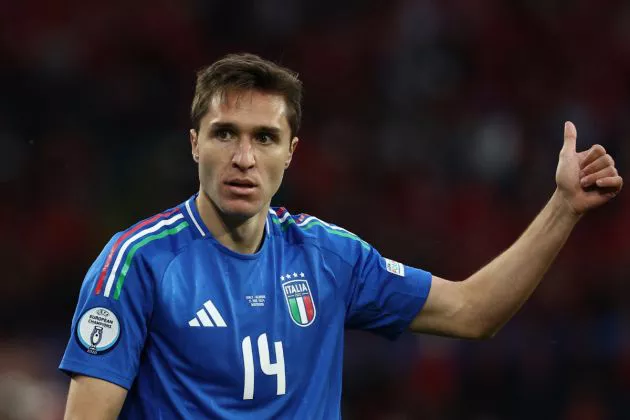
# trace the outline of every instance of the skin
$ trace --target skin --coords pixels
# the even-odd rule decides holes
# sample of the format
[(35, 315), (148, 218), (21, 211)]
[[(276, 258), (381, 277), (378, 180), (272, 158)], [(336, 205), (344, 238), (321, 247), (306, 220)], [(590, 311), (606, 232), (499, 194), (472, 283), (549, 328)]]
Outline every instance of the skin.
[(564, 144), (560, 152), (556, 175), (556, 190), (547, 204), (523, 234), (513, 245), (487, 265), (464, 281), (452, 282), (434, 276), (426, 304), (412, 322), (410, 329), (415, 332), (426, 332), (443, 335), (476, 339), (492, 337), (518, 310), (534, 290), (564, 244), (575, 225), (585, 213), (606, 203), (621, 191), (624, 181), (618, 174), (612, 158), (601, 145), (595, 145), (583, 152), (576, 152), (577, 128), (570, 122), (566, 122), (564, 133)]
[[(200, 192), (196, 203), (202, 219), (214, 237), (222, 244), (235, 252), (252, 253), (258, 249), (262, 241), (265, 222), (272, 197), (277, 191), (299, 141), (297, 137), (292, 137), (287, 118), (287, 109), (283, 96), (255, 91), (230, 91), (223, 97), (216, 95), (210, 100), (208, 111), (201, 121), (199, 131), (190, 130), (190, 139), (193, 158), (199, 165)], [(84, 419), (115, 419), (120, 412), (127, 394), (127, 390), (109, 382), (77, 374), (71, 380), (65, 415), (65, 420)], [(243, 191), (229, 187), (225, 182), (249, 180), (256, 186)]]
[[(200, 122), (199, 132), (191, 129), (190, 136), (193, 159), (199, 163), (200, 194), (197, 199), (197, 205), (202, 219), (214, 237), (222, 244), (236, 252), (253, 254), (260, 245), (271, 199), (279, 189), (285, 171), (289, 166), (299, 140), (296, 136), (292, 138), (287, 118), (287, 109), (283, 96), (256, 91), (228, 91), (225, 96), (215, 95), (210, 101), (208, 112)], [(229, 182), (249, 182), (256, 184), (250, 191), (240, 192), (229, 186)]]
[(64, 420), (108, 420), (117, 418), (122, 407), (127, 394), (126, 389), (112, 383), (95, 378), (80, 375), (76, 375), (71, 379), (65, 413)]
[[(504, 325), (529, 297), (565, 242), (573, 228), (585, 213), (606, 203), (621, 191), (623, 180), (618, 174), (613, 161), (602, 146), (596, 145), (583, 152), (576, 152), (576, 128), (567, 121), (556, 174), (557, 188), (548, 203), (518, 240), (497, 258), (464, 281), (454, 282), (434, 276), (428, 298), (423, 308), (410, 325), (411, 331), (474, 339), (491, 337)], [(254, 92), (229, 92), (222, 101), (219, 96), (212, 99), (207, 113), (201, 121), (199, 132), (190, 130), (193, 159), (199, 163), (200, 191), (197, 203), (202, 219), (216, 239), (225, 246), (237, 252), (250, 253), (257, 250), (262, 240), (265, 221), (271, 198), (277, 190), (299, 140), (290, 136), (284, 101), (276, 95)], [(120, 411), (127, 393), (122, 387), (95, 378), (76, 376), (71, 381), (65, 419), (114, 419)], [(256, 184), (254, 188), (242, 191), (228, 187), (225, 182), (235, 178), (248, 178)], [(276, 139), (267, 139), (263, 134), (270, 128), (276, 129)], [(227, 131), (225, 123), (233, 124)]]

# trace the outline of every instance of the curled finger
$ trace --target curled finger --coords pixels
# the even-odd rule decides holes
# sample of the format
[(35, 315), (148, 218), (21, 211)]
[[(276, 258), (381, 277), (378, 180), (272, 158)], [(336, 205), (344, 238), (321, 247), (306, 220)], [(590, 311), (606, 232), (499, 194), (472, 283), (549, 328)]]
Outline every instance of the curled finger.
[(616, 168), (613, 166), (608, 166), (592, 174), (584, 176), (580, 180), (580, 185), (584, 188), (588, 187), (594, 184), (601, 179), (610, 177), (614, 177), (618, 175)]
[(587, 175), (595, 173), (609, 166), (614, 166), (615, 163), (613, 159), (609, 154), (604, 154), (606, 155), (601, 156), (589, 164), (584, 167), (580, 173), (580, 177), (583, 177)]
[(620, 191), (623, 186), (623, 181), (622, 177), (617, 175), (618, 176), (613, 176), (601, 178), (596, 181), (597, 187), (602, 188), (611, 189), (617, 193)]
[(596, 144), (589, 149), (585, 151), (580, 153), (581, 158), (580, 167), (583, 168), (587, 166), (596, 160), (600, 157), (606, 155), (606, 151), (604, 147), (600, 144)]

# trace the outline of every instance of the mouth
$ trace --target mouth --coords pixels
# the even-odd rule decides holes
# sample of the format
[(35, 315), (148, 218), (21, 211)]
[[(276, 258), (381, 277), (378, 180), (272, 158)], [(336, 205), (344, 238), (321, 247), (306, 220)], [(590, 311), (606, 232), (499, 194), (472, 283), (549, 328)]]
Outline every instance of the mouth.
[(257, 185), (256, 183), (248, 179), (233, 179), (225, 182), (224, 183), (228, 189), (233, 193), (240, 195), (244, 195), (252, 193), (256, 189)]

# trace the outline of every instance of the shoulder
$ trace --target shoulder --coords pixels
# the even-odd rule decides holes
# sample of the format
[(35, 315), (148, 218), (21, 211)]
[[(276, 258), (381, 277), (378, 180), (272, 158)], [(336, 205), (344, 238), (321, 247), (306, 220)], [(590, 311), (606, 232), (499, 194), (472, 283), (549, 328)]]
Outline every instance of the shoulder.
[(271, 219), (274, 225), (274, 229), (288, 241), (294, 244), (309, 244), (326, 251), (336, 254), (346, 260), (355, 260), (360, 253), (371, 250), (371, 246), (357, 235), (348, 230), (334, 224), (322, 220), (314, 216), (304, 213), (292, 215), (286, 208), (280, 207), (270, 209)]
[(131, 276), (138, 276), (143, 277), (147, 274), (159, 275), (176, 255), (184, 248), (193, 241), (195, 237), (191, 227), (191, 223), (180, 205), (142, 220), (115, 234), (108, 243), (93, 267), (97, 279), (95, 289), (97, 295), (103, 290), (106, 297), (116, 289), (115, 299), (120, 293), (120, 289), (125, 279)]
[(155, 254), (175, 254), (192, 242), (195, 238), (191, 221), (182, 205), (178, 205), (144, 219), (117, 233), (108, 244), (115, 253), (131, 253), (145, 256)]
[(115, 234), (104, 248), (105, 268), (113, 266), (127, 265), (141, 258), (149, 262), (163, 261), (174, 255), (189, 244), (195, 239), (194, 233), (191, 228), (192, 224), (181, 205), (178, 205), (144, 219)]

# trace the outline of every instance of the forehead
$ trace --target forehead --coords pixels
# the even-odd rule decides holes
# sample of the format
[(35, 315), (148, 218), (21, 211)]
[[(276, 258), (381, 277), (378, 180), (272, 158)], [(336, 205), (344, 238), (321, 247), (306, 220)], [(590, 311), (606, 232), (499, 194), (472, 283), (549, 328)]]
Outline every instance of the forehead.
[(208, 106), (208, 111), (202, 119), (202, 123), (210, 124), (219, 122), (224, 123), (229, 122), (243, 127), (266, 126), (276, 127), (281, 130), (289, 130), (287, 115), (287, 107), (283, 96), (276, 94), (263, 92), (255, 90), (232, 90), (216, 93), (210, 98)]

